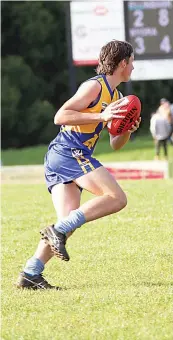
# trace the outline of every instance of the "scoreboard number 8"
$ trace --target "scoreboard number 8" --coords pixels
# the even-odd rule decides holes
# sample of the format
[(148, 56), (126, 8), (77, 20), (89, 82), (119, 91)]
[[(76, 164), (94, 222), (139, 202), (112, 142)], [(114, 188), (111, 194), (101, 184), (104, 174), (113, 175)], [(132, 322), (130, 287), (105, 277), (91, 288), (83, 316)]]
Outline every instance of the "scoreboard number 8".
[(159, 12), (158, 18), (158, 22), (162, 27), (166, 27), (169, 23), (169, 13), (167, 9), (160, 9)]

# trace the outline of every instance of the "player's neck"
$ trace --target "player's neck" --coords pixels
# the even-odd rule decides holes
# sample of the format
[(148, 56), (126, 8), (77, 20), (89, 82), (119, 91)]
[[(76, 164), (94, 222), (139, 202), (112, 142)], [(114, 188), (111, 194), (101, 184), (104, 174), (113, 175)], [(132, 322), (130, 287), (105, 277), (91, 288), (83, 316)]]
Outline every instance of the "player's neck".
[(113, 92), (117, 86), (122, 82), (122, 80), (120, 76), (121, 75), (115, 74), (111, 75), (106, 75), (106, 78), (109, 84), (111, 89), (112, 89)]

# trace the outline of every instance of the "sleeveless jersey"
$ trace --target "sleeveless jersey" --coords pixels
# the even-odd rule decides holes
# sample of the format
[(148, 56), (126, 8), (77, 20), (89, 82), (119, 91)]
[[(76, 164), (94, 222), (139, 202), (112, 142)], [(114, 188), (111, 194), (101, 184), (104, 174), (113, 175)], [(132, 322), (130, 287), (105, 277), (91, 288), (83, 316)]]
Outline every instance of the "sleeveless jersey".
[[(91, 155), (93, 153), (94, 149), (102, 131), (107, 124), (107, 122), (94, 122), (94, 123), (83, 125), (70, 126), (68, 125), (62, 125), (59, 133), (55, 139), (49, 144), (49, 149), (53, 147), (56, 150), (56, 144), (59, 150), (62, 145), (71, 149), (79, 149), (85, 151)], [(121, 94), (116, 88), (113, 92), (111, 89), (105, 75), (98, 75), (90, 79), (87, 81), (96, 80), (100, 83), (101, 87), (99, 94), (95, 100), (84, 110), (81, 111), (84, 113), (100, 113), (111, 103), (121, 98)]]

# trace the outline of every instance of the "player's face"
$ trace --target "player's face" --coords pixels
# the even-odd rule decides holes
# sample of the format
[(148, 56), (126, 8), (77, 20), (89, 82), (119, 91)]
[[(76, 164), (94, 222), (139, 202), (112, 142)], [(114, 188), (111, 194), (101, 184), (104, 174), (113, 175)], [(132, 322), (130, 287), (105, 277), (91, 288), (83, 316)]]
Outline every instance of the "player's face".
[(133, 64), (134, 60), (134, 56), (132, 53), (131, 58), (130, 56), (128, 63), (125, 59), (123, 62), (124, 62), (123, 65), (122, 77), (124, 82), (126, 82), (130, 80), (131, 74), (134, 68)]
[(169, 109), (170, 107), (170, 103), (167, 101), (166, 101), (162, 104), (160, 105), (166, 109)]

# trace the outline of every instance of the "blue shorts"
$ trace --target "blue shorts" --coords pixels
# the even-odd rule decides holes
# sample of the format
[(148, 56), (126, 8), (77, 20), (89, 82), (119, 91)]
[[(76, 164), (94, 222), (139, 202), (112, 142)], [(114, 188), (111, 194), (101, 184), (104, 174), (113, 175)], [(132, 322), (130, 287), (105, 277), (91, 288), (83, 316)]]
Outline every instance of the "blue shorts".
[(50, 149), (45, 156), (44, 166), (45, 168), (45, 177), (47, 186), (50, 193), (51, 193), (52, 187), (57, 184), (61, 183), (66, 184), (70, 183), (74, 180), (102, 166), (102, 164), (94, 158), (88, 153), (83, 150), (74, 148), (64, 147), (59, 150), (55, 148)]

